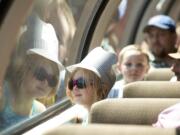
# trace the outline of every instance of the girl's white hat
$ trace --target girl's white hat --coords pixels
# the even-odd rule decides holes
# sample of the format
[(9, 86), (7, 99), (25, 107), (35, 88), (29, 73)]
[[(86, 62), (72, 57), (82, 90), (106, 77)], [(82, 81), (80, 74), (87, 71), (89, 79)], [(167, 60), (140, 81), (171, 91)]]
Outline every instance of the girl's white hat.
[(80, 67), (81, 68), (87, 69), (93, 72), (100, 78), (103, 83), (107, 83), (110, 84), (111, 88), (113, 86), (116, 79), (115, 75), (112, 75), (111, 71), (112, 65), (114, 65), (117, 61), (117, 57), (115, 53), (106, 51), (101, 47), (97, 47), (88, 53), (88, 54), (80, 63), (67, 67), (67, 70), (70, 72), (74, 71), (75, 69)]
[(25, 47), (23, 48), (29, 56), (29, 54), (36, 54), (41, 56), (56, 63), (58, 65), (59, 69), (63, 69), (63, 66), (59, 60), (58, 55), (59, 57), (59, 43), (54, 29), (52, 25), (41, 20), (40, 19), (36, 14), (33, 14), (29, 19), (27, 25), (27, 30), (23, 35), (20, 43), (24, 45), (20, 47)]

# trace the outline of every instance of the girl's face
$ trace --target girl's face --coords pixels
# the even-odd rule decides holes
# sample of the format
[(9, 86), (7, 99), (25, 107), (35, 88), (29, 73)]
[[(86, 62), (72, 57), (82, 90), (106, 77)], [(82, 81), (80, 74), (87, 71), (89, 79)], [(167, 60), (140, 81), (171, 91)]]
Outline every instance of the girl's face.
[[(90, 80), (87, 74), (82, 70), (77, 70), (74, 75), (72, 79), (73, 79), (73, 83), (72, 96), (75, 103), (83, 105), (87, 107), (90, 107), (96, 100), (97, 102), (97, 98), (96, 91), (92, 85), (93, 81), (94, 80)], [(82, 85), (86, 87), (78, 87), (78, 82), (84, 82), (85, 85)]]
[(148, 72), (149, 66), (147, 58), (145, 55), (137, 51), (133, 50), (130, 50), (124, 54), (123, 59), (119, 66), (121, 72), (126, 83), (134, 82), (135, 81), (139, 81), (143, 80), (146, 73)]
[(55, 76), (55, 71), (53, 69), (52, 65), (53, 64), (51, 61), (47, 60), (38, 57), (34, 60), (36, 61), (33, 66), (35, 67), (31, 68), (30, 69), (25, 75), (24, 80), (22, 83), (23, 88), (27, 94), (33, 97), (37, 97), (36, 98), (48, 96), (52, 90), (54, 90), (57, 85), (58, 81), (56, 74)]

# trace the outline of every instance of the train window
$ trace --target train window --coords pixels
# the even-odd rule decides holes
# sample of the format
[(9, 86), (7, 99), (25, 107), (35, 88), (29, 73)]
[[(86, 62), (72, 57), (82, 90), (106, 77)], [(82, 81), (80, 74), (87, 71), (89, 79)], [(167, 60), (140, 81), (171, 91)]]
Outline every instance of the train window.
[[(145, 1), (139, 0), (140, 3), (136, 5), (135, 6), (134, 1), (126, 0), (122, 0), (119, 4), (111, 18), (108, 25), (103, 38), (101, 45), (106, 49), (115, 51), (118, 54), (123, 47), (128, 45), (137, 43), (138, 44), (142, 44), (145, 48), (148, 51), (148, 47), (147, 44), (144, 44), (145, 36), (143, 33), (143, 29), (147, 23), (149, 18), (155, 15), (159, 14), (163, 14), (171, 16), (177, 23), (179, 20), (179, 13), (180, 11), (178, 7), (179, 3), (178, 1), (163, 0), (153, 1)], [(152, 55), (149, 52), (148, 52), (148, 54), (150, 54), (150, 59)], [(118, 74), (119, 74), (119, 70), (116, 70)], [(177, 32), (178, 34), (178, 30), (177, 28)], [(121, 79), (121, 76), (117, 76), (120, 77)]]
[[(149, 18), (155, 15), (160, 14), (165, 14), (170, 15), (177, 23), (179, 20), (179, 12), (180, 12), (178, 7), (179, 3), (179, 1), (164, 0), (159, 0), (147, 1), (139, 0), (139, 4), (135, 5), (134, 6), (134, 1), (126, 0), (122, 0), (118, 7), (112, 16), (108, 25), (103, 39), (107, 39), (110, 41), (108, 41), (112, 48), (118, 53), (121, 49), (123, 47), (129, 44), (138, 43), (142, 43), (143, 39), (144, 41), (143, 29), (147, 22)], [(103, 40), (101, 44), (107, 46), (107, 40)], [(133, 19), (133, 24), (132, 22)]]
[(6, 70), (5, 77), (3, 83), (3, 89), (0, 116), (0, 132), (15, 125), (20, 122), (31, 118), (43, 112), (48, 108), (60, 100), (65, 96), (65, 92), (60, 91), (59, 83), (60, 78), (65, 77), (63, 73), (60, 77), (60, 73), (64, 68), (67, 64), (68, 60), (68, 53), (67, 48), (71, 45), (81, 13), (85, 4), (85, 1), (80, 1), (77, 5), (77, 1), (69, 0), (68, 1), (62, 0), (38, 0), (34, 2), (32, 9), (29, 13), (20, 29), (18, 33), (17, 39), (16, 46), (11, 55), (11, 58), (7, 69)]

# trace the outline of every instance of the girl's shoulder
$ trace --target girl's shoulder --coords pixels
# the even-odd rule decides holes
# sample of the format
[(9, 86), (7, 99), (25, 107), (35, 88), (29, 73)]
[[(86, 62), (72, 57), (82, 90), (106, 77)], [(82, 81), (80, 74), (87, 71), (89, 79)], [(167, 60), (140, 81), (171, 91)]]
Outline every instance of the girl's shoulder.
[(33, 103), (32, 110), (32, 114), (37, 114), (45, 111), (46, 109), (45, 105), (37, 100), (34, 100)]

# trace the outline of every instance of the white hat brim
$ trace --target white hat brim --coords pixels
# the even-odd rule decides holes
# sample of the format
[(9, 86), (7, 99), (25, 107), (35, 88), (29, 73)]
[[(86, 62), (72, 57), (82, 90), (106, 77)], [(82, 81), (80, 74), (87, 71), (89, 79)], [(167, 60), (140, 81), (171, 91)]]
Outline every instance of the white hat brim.
[(97, 76), (101, 78), (101, 76), (99, 72), (98, 73), (97, 69), (91, 66), (88, 66), (84, 64), (80, 63), (79, 64), (75, 64), (68, 67), (67, 68), (68, 71), (71, 72), (72, 72), (78, 68), (81, 68), (89, 70), (95, 73)]
[(178, 53), (172, 53), (168, 54), (169, 56), (175, 59), (180, 59), (180, 53), (176, 52)]
[(36, 54), (41, 56), (51, 61), (56, 63), (59, 69), (60, 70), (64, 69), (64, 67), (59, 60), (53, 58), (49, 56), (48, 52), (44, 50), (40, 49), (36, 49), (38, 48), (34, 49), (31, 49), (27, 51), (27, 54)]

